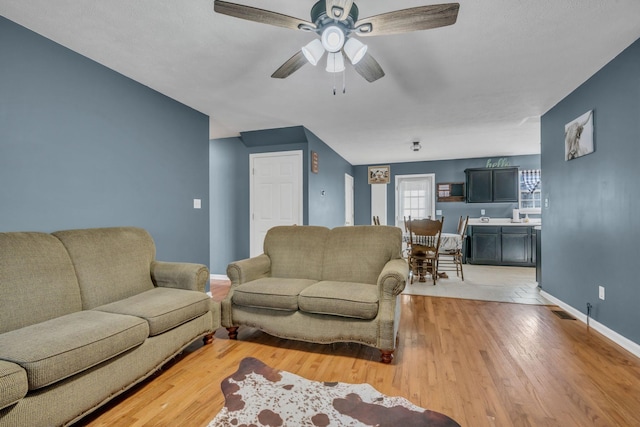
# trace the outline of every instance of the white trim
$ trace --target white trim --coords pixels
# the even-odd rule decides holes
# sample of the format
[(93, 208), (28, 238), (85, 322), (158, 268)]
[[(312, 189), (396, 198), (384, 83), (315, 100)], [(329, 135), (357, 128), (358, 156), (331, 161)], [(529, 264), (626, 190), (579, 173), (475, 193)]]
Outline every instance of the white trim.
[(228, 276), (224, 274), (210, 274), (210, 280), (229, 280)]
[[(640, 345), (634, 342), (612, 330), (592, 318), (589, 321), (589, 326), (606, 337), (633, 354), (637, 357), (640, 357)], [(557, 305), (584, 323), (587, 324), (587, 316), (578, 310), (549, 294), (541, 289), (540, 294), (545, 298)]]
[(372, 212), (371, 224), (373, 224), (373, 217), (378, 215), (381, 225), (387, 225), (387, 184), (370, 184), (371, 190), (371, 214)]
[(355, 198), (355, 194), (354, 179), (352, 175), (345, 173), (345, 226), (354, 226), (354, 216)]

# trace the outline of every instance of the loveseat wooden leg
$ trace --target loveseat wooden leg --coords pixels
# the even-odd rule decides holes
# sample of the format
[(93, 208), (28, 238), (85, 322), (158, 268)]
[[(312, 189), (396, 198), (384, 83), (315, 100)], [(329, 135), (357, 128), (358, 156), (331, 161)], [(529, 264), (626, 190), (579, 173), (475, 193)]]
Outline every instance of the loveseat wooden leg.
[(205, 345), (209, 344), (213, 344), (212, 343), (214, 339), (214, 335), (213, 333), (209, 333), (203, 337), (203, 341)]
[(238, 331), (238, 327), (229, 327), (225, 329), (227, 329), (229, 338), (230, 339), (236, 340), (237, 339)]
[(381, 362), (387, 364), (391, 363), (392, 359), (393, 361), (393, 356), (394, 350), (380, 350), (381, 354)]

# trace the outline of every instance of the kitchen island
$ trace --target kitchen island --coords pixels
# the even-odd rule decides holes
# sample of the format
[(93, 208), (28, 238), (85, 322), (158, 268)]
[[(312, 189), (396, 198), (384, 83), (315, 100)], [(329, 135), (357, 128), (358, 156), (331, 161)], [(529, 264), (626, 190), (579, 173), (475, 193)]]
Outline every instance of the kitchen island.
[(536, 243), (534, 227), (542, 225), (539, 218), (531, 219), (527, 222), (514, 222), (509, 218), (491, 218), (484, 222), (479, 218), (470, 218), (468, 225), (468, 239), (466, 259), (468, 263), (473, 264), (516, 266), (534, 267), (536, 263)]

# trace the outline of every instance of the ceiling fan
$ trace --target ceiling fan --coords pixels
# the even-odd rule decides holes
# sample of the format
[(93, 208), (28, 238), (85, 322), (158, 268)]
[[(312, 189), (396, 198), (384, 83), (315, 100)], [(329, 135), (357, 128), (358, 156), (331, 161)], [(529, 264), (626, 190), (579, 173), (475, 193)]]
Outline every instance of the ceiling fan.
[(246, 20), (292, 29), (313, 32), (319, 36), (296, 53), (272, 74), (272, 78), (286, 78), (309, 62), (315, 66), (327, 51), (327, 70), (331, 72), (344, 72), (344, 55), (348, 58), (357, 72), (369, 82), (374, 82), (385, 75), (379, 64), (367, 51), (367, 46), (352, 36), (354, 35), (362, 37), (403, 33), (451, 25), (456, 22), (460, 3), (455, 3), (421, 6), (385, 13), (367, 18), (359, 19), (359, 10), (353, 0), (321, 0), (316, 2), (311, 9), (311, 20), (307, 21), (271, 11), (219, 0), (215, 0), (214, 5), (215, 12)]

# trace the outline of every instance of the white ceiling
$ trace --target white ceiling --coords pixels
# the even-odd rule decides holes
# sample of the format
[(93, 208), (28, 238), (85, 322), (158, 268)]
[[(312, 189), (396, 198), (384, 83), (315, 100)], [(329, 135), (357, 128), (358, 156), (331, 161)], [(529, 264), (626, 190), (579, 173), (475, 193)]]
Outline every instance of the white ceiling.
[[(214, 13), (212, 0), (0, 0), (1, 15), (210, 116), (212, 138), (235, 136), (237, 132), (303, 125), (354, 165), (444, 159), (540, 153), (540, 116), (640, 37), (640, 0), (459, 0), (460, 10), (456, 25), (407, 34), (362, 38), (387, 75), (370, 84), (348, 67), (346, 74), (346, 94), (341, 94), (342, 78), (337, 78), (338, 95), (333, 95), (333, 74), (308, 64), (285, 80), (269, 78), (280, 65), (313, 38), (313, 34), (246, 21)], [(236, 0), (243, 4), (270, 10), (307, 20), (314, 0)], [(361, 18), (394, 10), (436, 3), (429, 0), (362, 0), (358, 3)], [(416, 154), (408, 148), (417, 139), (424, 148)]]

